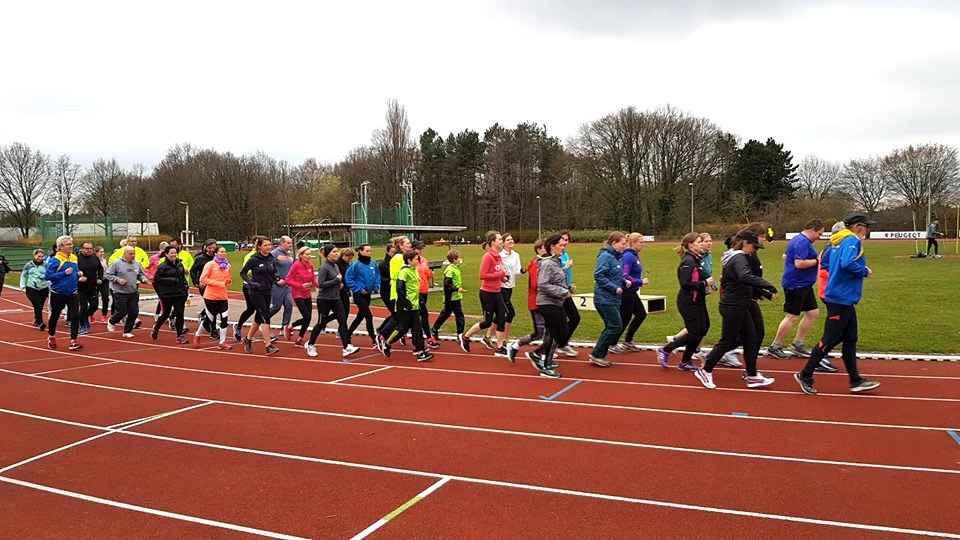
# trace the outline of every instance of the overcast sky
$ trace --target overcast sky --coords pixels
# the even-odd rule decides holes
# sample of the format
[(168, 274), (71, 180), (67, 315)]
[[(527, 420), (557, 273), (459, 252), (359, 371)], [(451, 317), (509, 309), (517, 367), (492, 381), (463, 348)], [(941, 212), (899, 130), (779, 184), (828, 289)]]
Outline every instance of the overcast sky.
[(407, 107), (414, 135), (431, 126), (442, 134), (467, 128), (481, 131), (494, 122), (512, 126), (524, 120), (543, 123), (565, 142), (584, 123), (626, 106), (648, 109), (667, 104), (706, 118), (743, 139), (775, 137), (799, 158), (812, 153), (835, 161), (883, 153), (902, 144), (934, 142), (960, 145), (960, 2), (935, 0), (909, 2), (889, 0), (839, 2), (756, 0), (729, 2), (698, 0), (533, 0), (471, 1), (228, 2), (167, 0), (162, 2), (33, 0), (5, 4), (0, 30), (0, 145), (19, 140), (52, 155), (65, 153), (86, 164), (98, 157), (115, 157), (124, 165), (155, 165), (172, 145), (182, 142), (238, 153), (261, 151), (296, 163), (310, 156), (330, 163), (370, 140), (371, 132), (382, 125), (386, 101), (394, 97)]

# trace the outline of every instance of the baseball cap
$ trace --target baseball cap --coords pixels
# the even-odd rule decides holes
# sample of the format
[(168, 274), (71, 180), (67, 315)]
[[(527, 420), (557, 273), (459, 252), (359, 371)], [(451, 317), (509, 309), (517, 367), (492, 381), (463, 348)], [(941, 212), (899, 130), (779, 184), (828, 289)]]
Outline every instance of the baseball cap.
[(862, 224), (868, 227), (871, 227), (877, 224), (877, 222), (869, 219), (867, 216), (861, 213), (855, 213), (857, 212), (846, 215), (843, 220), (844, 224), (848, 227), (850, 227), (856, 224)]
[(745, 243), (749, 243), (759, 247), (761, 245), (759, 237), (751, 231), (743, 231), (739, 233), (738, 232), (737, 237), (744, 241)]

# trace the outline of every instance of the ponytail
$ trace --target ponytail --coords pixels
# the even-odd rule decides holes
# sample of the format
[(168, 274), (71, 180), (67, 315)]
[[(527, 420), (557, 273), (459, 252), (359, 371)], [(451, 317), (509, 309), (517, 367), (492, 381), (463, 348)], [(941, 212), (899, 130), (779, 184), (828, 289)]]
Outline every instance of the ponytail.
[(677, 252), (681, 257), (689, 250), (689, 246), (693, 243), (700, 238), (700, 234), (693, 232), (686, 234), (681, 240), (679, 245), (675, 248)]

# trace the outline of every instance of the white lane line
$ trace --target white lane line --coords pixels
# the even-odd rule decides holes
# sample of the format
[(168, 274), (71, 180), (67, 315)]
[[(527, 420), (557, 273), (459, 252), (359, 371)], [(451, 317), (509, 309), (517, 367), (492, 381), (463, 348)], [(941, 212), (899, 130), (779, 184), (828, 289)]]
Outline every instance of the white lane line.
[[(430, 390), (425, 390), (346, 383), (337, 383), (336, 386), (340, 386), (421, 394), (449, 396), (517, 402), (548, 404), (576, 407), (584, 407), (601, 409), (711, 417), (730, 418), (729, 413), (716, 413), (697, 411), (617, 405), (570, 401), (554, 401), (548, 402), (538, 399)], [(750, 416), (740, 418), (743, 420), (843, 426), (935, 431), (946, 431), (960, 429), (955, 427), (906, 425), (792, 418), (760, 416)], [(177, 395), (124, 388), (43, 376), (36, 376), (0, 368), (0, 372), (21, 376), (33, 377), (55, 382), (121, 391), (137, 392), (146, 395), (154, 395), (184, 399), (196, 399)], [(219, 373), (189, 368), (182, 368), (122, 361), (126, 363), (137, 364), (164, 369), (181, 370), (215, 374)], [(244, 377), (265, 378), (271, 377), (234, 374), (226, 372), (222, 374)], [(302, 381), (314, 384), (330, 384), (320, 381)]]
[(308, 540), (306, 538), (229, 523), (147, 507), (56, 488), (44, 485), (12, 478), (0, 476), (0, 482), (4, 482), (9, 484), (94, 503), (137, 512), (224, 529), (265, 537), (286, 540)]
[(409, 500), (404, 503), (351, 538), (351, 540), (362, 540), (385, 525), (398, 516), (437, 490), (452, 479), (449, 477), (444, 477), (439, 480), (422, 491)]
[[(819, 393), (818, 398), (837, 398), (948, 402), (960, 402), (960, 398), (943, 398), (916, 396), (894, 396), (867, 394), (834, 393)], [(685, 384), (581, 378), (585, 382), (607, 384), (680, 389), (695, 391), (704, 391), (698, 384)], [(464, 375), (532, 378), (540, 381), (539, 375), (465, 370), (445, 368), (427, 368), (396, 365), (397, 369), (444, 372)], [(753, 389), (720, 387), (713, 390), (723, 392), (742, 392), (754, 394), (776, 394), (798, 396), (800, 391), (764, 389), (760, 391)], [(329, 360), (307, 359), (279, 355), (272, 357), (273, 361), (280, 359), (303, 362), (343, 365), (343, 360)], [(156, 344), (152, 348), (163, 348), (180, 351), (202, 352), (198, 349)], [(203, 351), (217, 354), (250, 357), (245, 353), (227, 351)], [(126, 343), (121, 339), (87, 335), (88, 338), (119, 343)], [(0, 341), (0, 343), (22, 347), (44, 349), (21, 343)], [(378, 367), (382, 364), (364, 363), (354, 361), (351, 365)], [(339, 347), (339, 346), (316, 343), (318, 347)], [(13, 321), (6, 321), (12, 324), (27, 326)], [(118, 353), (111, 352), (97, 353), (103, 355)], [(445, 354), (460, 355), (464, 353), (440, 353)]]
[(58, 369), (34, 373), (34, 374), (39, 375), (47, 375), (51, 374), (83, 369), (110, 365), (119, 363), (117, 360), (100, 363), (90, 365), (78, 366), (68, 368)]
[(104, 432), (48, 451), (25, 459), (13, 464), (0, 469), (0, 474), (2, 474), (19, 467), (38, 460), (93, 441), (100, 438), (116, 433), (122, 433), (124, 429), (136, 427), (147, 423), (151, 421), (199, 408), (211, 404), (212, 402), (207, 401), (202, 403), (196, 404), (183, 408), (154, 416), (136, 423), (130, 424), (120, 429), (110, 429)]
[(960, 534), (946, 532), (899, 528), (890, 526), (828, 520), (796, 516), (746, 511), (729, 508), (705, 506), (650, 499), (637, 498), (584, 491), (548, 487), (539, 485), (496, 480), (476, 477), (453, 475), (421, 470), (361, 463), (255, 449), (130, 431), (113, 431), (121, 434), (226, 451), (312, 463), (316, 463), (368, 470), (440, 479), (446, 478), (469, 483), (576, 496), (585, 498), (623, 502), (651, 506), (663, 507), (766, 519), (876, 531), (960, 539)]
[[(842, 467), (849, 467), (912, 472), (960, 475), (960, 469), (953, 469), (872, 463), (796, 457), (789, 456), (693, 448), (576, 436), (482, 427), (359, 415), (342, 413), (271, 407), (210, 400), (214, 403), (223, 405), (344, 419), (460, 431), (578, 443), (650, 450), (736, 458)], [(90, 429), (119, 431), (118, 426), (135, 427), (128, 424), (156, 419), (156, 415), (106, 427), (39, 415), (0, 407), (0, 413), (9, 414), (44, 421)], [(152, 435), (139, 432), (128, 432), (133, 435), (151, 437)]]
[(394, 366), (385, 366), (378, 369), (375, 369), (334, 380), (329, 382), (329, 384), (336, 384), (341, 383), (345, 381), (352, 380), (356, 378), (376, 373), (386, 371)]

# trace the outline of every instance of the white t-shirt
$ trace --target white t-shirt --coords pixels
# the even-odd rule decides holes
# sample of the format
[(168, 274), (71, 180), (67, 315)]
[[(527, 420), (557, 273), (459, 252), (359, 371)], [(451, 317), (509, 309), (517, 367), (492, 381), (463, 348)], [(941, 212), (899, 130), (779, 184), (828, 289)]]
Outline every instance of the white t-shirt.
[(522, 267), (519, 255), (515, 250), (509, 253), (505, 250), (501, 250), (500, 255), (502, 260), (502, 264), (505, 270), (508, 274), (508, 280), (501, 287), (513, 289), (515, 286), (517, 276), (521, 274)]

